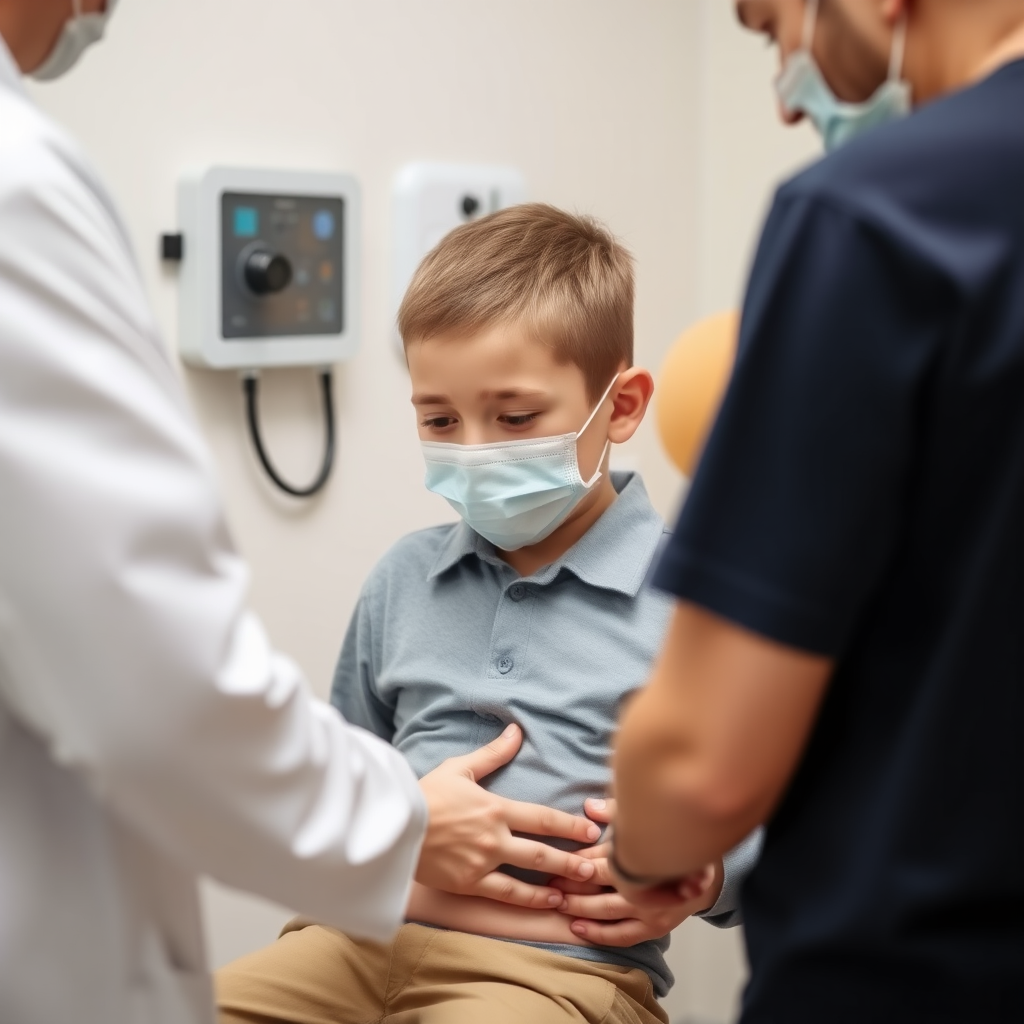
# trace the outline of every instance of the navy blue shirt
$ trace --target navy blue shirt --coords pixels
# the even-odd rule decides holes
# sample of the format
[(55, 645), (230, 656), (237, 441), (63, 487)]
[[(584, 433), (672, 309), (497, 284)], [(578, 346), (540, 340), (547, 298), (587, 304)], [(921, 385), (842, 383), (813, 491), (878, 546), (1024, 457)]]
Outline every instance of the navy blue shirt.
[(676, 531), (655, 579), (664, 588), (771, 639), (836, 659), (836, 671), (805, 755), (768, 831), (763, 855), (742, 893), (753, 976), (745, 997), (744, 1024), (897, 1024), (1024, 1021), (1024, 130), (1024, 62), (1015, 62), (981, 83), (850, 143), (779, 190), (750, 279), (735, 372)]

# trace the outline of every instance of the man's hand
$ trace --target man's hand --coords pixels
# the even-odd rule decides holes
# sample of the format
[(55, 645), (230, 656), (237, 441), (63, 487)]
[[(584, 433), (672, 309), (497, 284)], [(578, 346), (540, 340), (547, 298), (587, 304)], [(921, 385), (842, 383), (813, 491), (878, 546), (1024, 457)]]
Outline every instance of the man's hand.
[(511, 724), (499, 738), (469, 755), (449, 759), (419, 781), (428, 805), (429, 821), (416, 876), (417, 881), (432, 888), (463, 895), (474, 895), (525, 907), (551, 909), (560, 906), (565, 895), (557, 888), (531, 885), (496, 871), (503, 863), (584, 882), (595, 874), (595, 863), (585, 857), (561, 851), (540, 842), (514, 837), (513, 832), (565, 838), (581, 843), (592, 843), (601, 836), (599, 827), (588, 820), (538, 805), (509, 800), (492, 794), (477, 784), (479, 780), (513, 759), (522, 742), (522, 731)]
[[(609, 844), (604, 843), (580, 852), (594, 860), (596, 872), (588, 882), (581, 883), (568, 879), (558, 879), (553, 882), (566, 894), (559, 911), (574, 918), (570, 927), (575, 936), (597, 945), (625, 947), (666, 935), (690, 916), (713, 906), (722, 891), (723, 871), (721, 861), (691, 875), (655, 889), (636, 889), (615, 876), (608, 862)], [(615, 811), (615, 800), (588, 800), (586, 807), (589, 816), (606, 824), (612, 821)]]

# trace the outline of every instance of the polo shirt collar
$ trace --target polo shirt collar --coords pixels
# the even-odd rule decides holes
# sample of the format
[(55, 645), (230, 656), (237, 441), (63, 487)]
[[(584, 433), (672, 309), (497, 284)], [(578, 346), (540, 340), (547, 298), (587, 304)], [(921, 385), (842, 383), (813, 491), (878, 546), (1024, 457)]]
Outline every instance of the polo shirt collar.
[(27, 93), (24, 87), (20, 71), (2, 35), (0, 35), (0, 88), (6, 88), (23, 97), (27, 97)]
[[(637, 474), (612, 472), (612, 483), (618, 493), (617, 499), (577, 543), (559, 559), (526, 579), (542, 585), (553, 582), (563, 570), (570, 572), (583, 582), (594, 587), (616, 591), (631, 597), (639, 592), (664, 531), (664, 523), (651, 504), (643, 483)], [(428, 576), (430, 581), (443, 574), (467, 557), (475, 555), (483, 561), (510, 569), (493, 546), (460, 520), (449, 536)]]

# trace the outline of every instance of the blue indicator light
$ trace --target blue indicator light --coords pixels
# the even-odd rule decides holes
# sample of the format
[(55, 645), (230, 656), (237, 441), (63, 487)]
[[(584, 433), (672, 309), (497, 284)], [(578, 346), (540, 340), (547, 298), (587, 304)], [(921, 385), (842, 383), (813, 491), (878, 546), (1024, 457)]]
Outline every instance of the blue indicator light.
[(234, 233), (236, 237), (247, 238), (256, 236), (259, 229), (259, 214), (257, 209), (250, 207), (236, 207), (234, 211)]
[(329, 240), (333, 236), (335, 229), (335, 219), (333, 214), (329, 210), (323, 209), (316, 212), (313, 217), (312, 224), (314, 234), (317, 239), (323, 241)]

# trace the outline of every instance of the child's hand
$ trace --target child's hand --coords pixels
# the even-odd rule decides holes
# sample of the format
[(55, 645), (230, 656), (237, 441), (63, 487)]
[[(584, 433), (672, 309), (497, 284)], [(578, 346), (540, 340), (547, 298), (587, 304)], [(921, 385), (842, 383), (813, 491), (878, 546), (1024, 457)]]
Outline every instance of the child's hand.
[(601, 892), (589, 894), (567, 893), (559, 911), (574, 918), (570, 928), (576, 936), (595, 945), (627, 946), (666, 935), (691, 915), (709, 909), (717, 900), (721, 891), (723, 874), (721, 860), (700, 872), (681, 880), (671, 889), (658, 890), (658, 900), (652, 899), (649, 892), (643, 905), (634, 904), (614, 888), (614, 879), (607, 859), (603, 857), (595, 861), (596, 873), (588, 888), (600, 883)]
[[(694, 913), (709, 909), (717, 900), (722, 889), (723, 873), (721, 861), (662, 889), (644, 891), (642, 904), (632, 902), (616, 889), (616, 881), (607, 860), (611, 844), (603, 843), (580, 851), (579, 855), (594, 860), (596, 870), (593, 878), (585, 882), (562, 878), (554, 879), (550, 883), (567, 894), (559, 910), (574, 918), (570, 930), (580, 938), (597, 945), (628, 946), (667, 934)], [(586, 801), (586, 813), (592, 820), (605, 824), (611, 823), (615, 813), (615, 799)]]
[(594, 842), (601, 834), (594, 822), (538, 805), (514, 801), (494, 795), (479, 785), (478, 781), (512, 759), (520, 748), (523, 732), (514, 724), (488, 745), (468, 755), (450, 758), (419, 781), (428, 805), (429, 821), (415, 878), (426, 887), (462, 895), (486, 897), (495, 901), (549, 911), (556, 909), (564, 896), (558, 889), (521, 882), (498, 870), (504, 863), (583, 881), (595, 873), (592, 861), (538, 841), (519, 837), (516, 833), (563, 837), (579, 842)]

